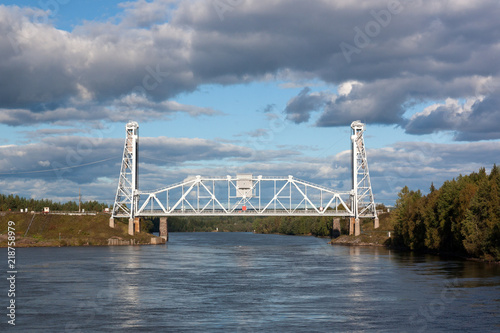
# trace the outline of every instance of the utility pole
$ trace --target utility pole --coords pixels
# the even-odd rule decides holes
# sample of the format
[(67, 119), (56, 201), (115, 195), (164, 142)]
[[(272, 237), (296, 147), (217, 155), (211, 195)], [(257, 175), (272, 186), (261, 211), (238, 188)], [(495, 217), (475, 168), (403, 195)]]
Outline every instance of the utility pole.
[(81, 214), (81, 188), (79, 188), (79, 211)]

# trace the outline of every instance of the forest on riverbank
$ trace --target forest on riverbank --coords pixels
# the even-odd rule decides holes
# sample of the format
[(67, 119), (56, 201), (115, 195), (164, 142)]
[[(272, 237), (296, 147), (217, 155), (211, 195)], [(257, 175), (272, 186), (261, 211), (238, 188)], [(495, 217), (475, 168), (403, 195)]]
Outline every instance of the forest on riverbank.
[(392, 240), (392, 246), (414, 250), (454, 254), (483, 259), (489, 261), (500, 261), (500, 168), (494, 164), (489, 176), (484, 167), (476, 172), (447, 181), (437, 190), (432, 183), (429, 194), (423, 196), (420, 190), (414, 191), (405, 186), (398, 195), (395, 209), (392, 213), (394, 232)]
[[(9, 243), (15, 247), (69, 246), (105, 245), (109, 245), (109, 239), (114, 239), (127, 242), (131, 241), (135, 244), (150, 244), (153, 236), (145, 232), (137, 233), (133, 236), (128, 234), (128, 224), (117, 220), (115, 228), (109, 228), (109, 214), (101, 213), (94, 215), (79, 215), (37, 214), (14, 212), (0, 212), (0, 247), (7, 247)], [(15, 241), (9, 240), (8, 238), (10, 230), (15, 230)]]
[[(57, 202), (47, 199), (37, 199), (21, 197), (18, 195), (8, 194), (10, 195), (0, 194), (0, 211), (5, 211), (18, 212), (22, 209), (28, 209), (28, 211), (42, 212), (44, 207), (49, 207), (50, 211), (79, 211), (79, 203), (74, 201), (70, 201), (63, 203)], [(81, 203), (81, 209), (88, 211), (95, 211), (99, 212), (109, 207), (107, 204), (96, 202), (98, 201), (86, 201)]]
[[(252, 232), (269, 234), (276, 233), (291, 235), (303, 235), (330, 236), (332, 227), (332, 217), (300, 217), (278, 216), (261, 217), (245, 216), (241, 214), (243, 216), (232, 216), (198, 217), (194, 216), (190, 217), (168, 217), (168, 227), (170, 232), (192, 232), (196, 231), (203, 232), (213, 231), (230, 232)], [(156, 230), (159, 223), (159, 219), (153, 219), (146, 223), (146, 230)]]
[[(269, 234), (302, 235), (327, 236), (331, 236), (332, 232), (332, 217), (323, 217), (301, 216), (297, 217), (289, 216), (272, 216), (262, 217), (244, 216), (243, 215), (234, 217), (230, 216), (226, 217), (222, 216), (210, 217), (205, 216), (201, 217), (168, 217), (168, 224), (169, 232), (207, 232), (211, 231), (232, 232), (251, 232)], [(159, 219), (152, 219), (145, 222), (145, 230), (151, 232), (158, 230)], [(341, 223), (342, 233), (348, 232), (347, 227), (347, 222), (342, 219)]]

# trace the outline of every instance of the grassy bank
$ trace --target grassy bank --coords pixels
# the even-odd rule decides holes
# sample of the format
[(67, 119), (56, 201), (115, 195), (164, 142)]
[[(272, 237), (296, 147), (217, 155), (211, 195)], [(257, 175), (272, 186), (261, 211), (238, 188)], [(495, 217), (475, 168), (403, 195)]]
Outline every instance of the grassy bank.
[[(334, 239), (332, 239), (331, 244), (358, 245), (386, 246), (390, 245), (390, 239), (388, 236), (389, 232), (393, 233), (393, 227), (389, 213), (383, 213), (379, 215), (379, 228), (374, 229), (373, 219), (361, 219), (361, 235), (357, 236), (344, 234)], [(348, 230), (348, 225), (341, 228), (344, 230)], [(348, 224), (348, 221), (344, 222)]]
[[(39, 214), (33, 215), (29, 213), (0, 213), (0, 247), (6, 247), (8, 243), (7, 235), (8, 231), (8, 222), (11, 221), (15, 222), (16, 239), (16, 247), (59, 246), (75, 246), (108, 245), (108, 239), (113, 237), (127, 241), (134, 240), (136, 244), (149, 244), (153, 235), (142, 232), (133, 236), (128, 235), (128, 225), (118, 221), (115, 228), (109, 228), (109, 214), (100, 214), (93, 216), (66, 216), (68, 215)], [(27, 235), (26, 232), (29, 226), (30, 226)]]

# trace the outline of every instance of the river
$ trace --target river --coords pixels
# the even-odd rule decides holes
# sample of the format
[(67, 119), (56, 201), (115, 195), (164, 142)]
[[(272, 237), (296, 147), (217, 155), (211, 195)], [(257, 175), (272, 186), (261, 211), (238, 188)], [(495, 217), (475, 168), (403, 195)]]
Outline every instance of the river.
[[(18, 331), (75, 332), (144, 331), (179, 332), (352, 332), (360, 331), (399, 332), (452, 332), (456, 331), (485, 332), (500, 331), (500, 265), (397, 252), (378, 247), (329, 246), (326, 239), (306, 237), (244, 233), (171, 233), (169, 245), (153, 246), (37, 248), (17, 248), (16, 305), (16, 327), (8, 327), (6, 314), (0, 327)], [(8, 305), (7, 292), (2, 292), (4, 305)]]

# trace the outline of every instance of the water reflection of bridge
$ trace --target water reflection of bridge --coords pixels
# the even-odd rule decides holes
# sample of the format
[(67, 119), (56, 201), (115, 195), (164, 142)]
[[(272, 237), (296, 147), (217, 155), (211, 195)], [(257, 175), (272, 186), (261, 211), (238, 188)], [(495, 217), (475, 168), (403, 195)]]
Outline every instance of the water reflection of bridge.
[(181, 182), (150, 191), (138, 190), (138, 146), (139, 138), (138, 131), (139, 125), (135, 122), (129, 122), (126, 126), (126, 136), (120, 175), (110, 225), (114, 227), (115, 218), (129, 218), (129, 234), (140, 231), (140, 217), (160, 217), (160, 236), (166, 238), (168, 216), (310, 216), (350, 217), (350, 234), (360, 235), (360, 218), (374, 218), (375, 228), (378, 228), (378, 219), (373, 196), (363, 135), (366, 126), (360, 122), (356, 121), (351, 124), (352, 189), (346, 193), (298, 179), (292, 176), (276, 177), (255, 176), (251, 174), (239, 174), (235, 176), (213, 177), (196, 176)]

